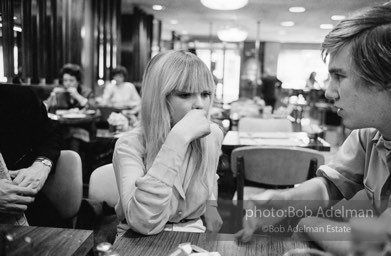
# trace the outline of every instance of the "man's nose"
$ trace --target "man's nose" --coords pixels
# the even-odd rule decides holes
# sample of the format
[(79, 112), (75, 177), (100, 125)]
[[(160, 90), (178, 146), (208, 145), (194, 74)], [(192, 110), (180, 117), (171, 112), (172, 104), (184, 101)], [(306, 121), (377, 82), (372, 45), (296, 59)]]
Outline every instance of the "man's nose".
[(335, 83), (331, 81), (329, 84), (329, 85), (326, 89), (325, 94), (326, 98), (331, 100), (335, 100), (339, 97), (338, 92), (336, 88)]

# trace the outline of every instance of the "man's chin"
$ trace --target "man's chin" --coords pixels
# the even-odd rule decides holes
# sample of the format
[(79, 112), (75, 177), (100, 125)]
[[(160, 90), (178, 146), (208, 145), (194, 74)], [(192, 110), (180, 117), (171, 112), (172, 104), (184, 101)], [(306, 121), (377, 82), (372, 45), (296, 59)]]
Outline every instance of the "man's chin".
[(356, 129), (361, 127), (357, 127), (359, 126), (353, 124), (348, 120), (344, 118), (342, 118), (342, 123), (344, 127), (349, 129), (351, 130)]
[(349, 122), (349, 120), (343, 118), (342, 121), (343, 127), (351, 130), (367, 128), (372, 128), (372, 126), (371, 126), (360, 124)]

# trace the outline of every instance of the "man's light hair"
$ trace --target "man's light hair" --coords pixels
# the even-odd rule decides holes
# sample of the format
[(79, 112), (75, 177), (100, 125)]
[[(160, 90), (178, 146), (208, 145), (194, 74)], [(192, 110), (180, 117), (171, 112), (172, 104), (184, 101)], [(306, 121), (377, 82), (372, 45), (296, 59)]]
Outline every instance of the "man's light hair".
[(380, 6), (373, 7), (363, 12), (342, 21), (326, 36), (322, 45), (322, 54), (324, 61), (329, 54), (337, 54), (340, 50), (346, 46), (350, 47), (350, 54), (355, 70), (358, 75), (368, 86), (372, 86), (380, 90), (391, 91), (391, 2)]

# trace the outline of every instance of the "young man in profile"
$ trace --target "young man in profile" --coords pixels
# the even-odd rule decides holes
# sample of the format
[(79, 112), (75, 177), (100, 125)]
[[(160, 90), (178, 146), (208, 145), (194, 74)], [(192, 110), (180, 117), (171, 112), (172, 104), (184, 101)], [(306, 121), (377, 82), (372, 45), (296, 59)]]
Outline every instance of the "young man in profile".
[[(334, 101), (334, 105), (338, 108), (338, 115), (342, 117), (345, 126), (350, 129), (354, 129), (341, 147), (335, 159), (327, 165), (320, 166), (317, 172), (317, 177), (302, 184), (296, 188), (284, 190), (268, 190), (263, 193), (252, 197), (254, 205), (259, 209), (286, 209), (288, 204), (298, 209), (303, 208), (305, 203), (311, 201), (311, 206), (305, 205), (315, 211), (320, 207), (325, 208), (342, 199), (350, 199), (359, 191), (364, 189), (376, 213), (383, 220), (388, 211), (388, 203), (391, 192), (391, 56), (391, 3), (381, 6), (373, 7), (365, 12), (340, 22), (326, 37), (322, 45), (322, 51), (324, 59), (328, 58), (328, 67), (331, 78), (330, 84), (326, 91), (326, 97)], [(331, 236), (325, 232), (306, 232), (310, 239), (317, 242), (324, 248), (337, 254), (346, 255), (350, 245), (348, 232), (341, 243), (329, 242)], [(249, 241), (254, 231), (258, 228), (276, 224), (284, 218), (261, 218), (244, 221), (244, 228), (236, 235), (243, 241)], [(326, 227), (332, 224), (334, 231), (350, 225), (346, 223), (317, 218), (304, 218), (299, 225), (310, 227)], [(390, 219), (384, 224), (390, 227), (389, 231), (391, 235)]]

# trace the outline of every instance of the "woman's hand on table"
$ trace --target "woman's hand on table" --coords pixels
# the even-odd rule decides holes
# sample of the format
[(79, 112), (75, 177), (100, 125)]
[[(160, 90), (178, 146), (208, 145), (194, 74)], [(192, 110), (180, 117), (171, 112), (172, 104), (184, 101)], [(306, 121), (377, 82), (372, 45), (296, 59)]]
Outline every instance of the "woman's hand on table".
[(204, 214), (207, 232), (212, 232), (216, 233), (220, 230), (223, 223), (223, 222), (219, 213), (216, 206), (208, 206), (207, 205), (205, 214)]

